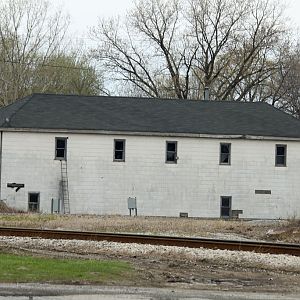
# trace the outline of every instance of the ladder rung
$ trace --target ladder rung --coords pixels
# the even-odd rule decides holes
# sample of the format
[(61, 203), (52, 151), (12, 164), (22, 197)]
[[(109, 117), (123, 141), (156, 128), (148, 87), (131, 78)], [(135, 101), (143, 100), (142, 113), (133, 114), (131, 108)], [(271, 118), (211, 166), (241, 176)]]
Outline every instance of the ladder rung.
[(63, 203), (64, 213), (70, 213), (69, 197), (68, 186), (68, 177), (67, 166), (67, 162), (63, 160), (61, 160), (61, 181), (62, 193)]

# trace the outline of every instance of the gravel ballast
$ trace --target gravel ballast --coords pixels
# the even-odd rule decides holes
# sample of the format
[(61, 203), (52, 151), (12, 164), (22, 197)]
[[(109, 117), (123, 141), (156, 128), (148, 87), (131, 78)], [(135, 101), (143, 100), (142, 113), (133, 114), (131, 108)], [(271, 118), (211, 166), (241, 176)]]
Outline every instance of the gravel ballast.
[(223, 264), (235, 264), (246, 267), (253, 267), (268, 270), (287, 271), (300, 272), (300, 257), (285, 255), (264, 254), (251, 252), (240, 251), (218, 250), (205, 249), (201, 248), (197, 249), (171, 246), (161, 246), (110, 242), (102, 241), (62, 240), (47, 239), (23, 237), (0, 237), (0, 248), (20, 249), (26, 251), (33, 252), (42, 250), (63, 253), (68, 257), (68, 254), (93, 255), (108, 256), (112, 255), (118, 257), (150, 257), (154, 259), (159, 257), (192, 261), (196, 262), (201, 261)]

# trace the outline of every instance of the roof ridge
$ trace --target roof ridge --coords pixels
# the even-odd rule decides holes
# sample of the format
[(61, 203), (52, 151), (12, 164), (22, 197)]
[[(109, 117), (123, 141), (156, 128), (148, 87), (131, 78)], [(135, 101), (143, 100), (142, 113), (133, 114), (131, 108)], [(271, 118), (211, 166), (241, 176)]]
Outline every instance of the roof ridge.
[(31, 95), (54, 96), (74, 97), (79, 97), (98, 98), (115, 98), (130, 99), (149, 100), (166, 100), (192, 101), (201, 101), (203, 100), (188, 99), (168, 98), (148, 97), (128, 96), (108, 95), (84, 95), (72, 94), (68, 94), (44, 93), (34, 93)]
[(129, 96), (109, 95), (80, 95), (76, 94), (46, 93), (34, 93), (29, 96), (37, 95), (46, 96), (57, 96), (70, 97), (74, 97), (81, 98), (79, 97), (96, 98), (113, 98), (124, 99), (131, 100), (129, 99), (144, 100), (166, 101), (191, 102), (193, 102), (198, 103), (196, 102), (213, 103), (211, 102), (220, 103), (243, 103), (248, 105), (251, 104), (259, 104), (264, 103), (270, 106), (273, 106), (263, 101), (246, 101), (224, 100), (210, 100), (187, 98), (189, 99), (170, 98), (148, 97)]

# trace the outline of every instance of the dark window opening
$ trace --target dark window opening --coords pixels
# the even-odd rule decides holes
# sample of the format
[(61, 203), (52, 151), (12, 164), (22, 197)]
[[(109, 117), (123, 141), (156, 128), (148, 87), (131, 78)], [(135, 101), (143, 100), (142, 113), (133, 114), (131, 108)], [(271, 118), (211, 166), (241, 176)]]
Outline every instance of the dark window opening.
[(177, 142), (175, 141), (167, 141), (166, 144), (166, 162), (169, 163), (177, 163), (177, 158), (178, 160), (177, 153)]
[(114, 161), (125, 161), (125, 140), (114, 140)]
[(229, 143), (221, 143), (220, 146), (220, 164), (223, 164), (230, 165), (231, 161), (231, 144)]
[(275, 165), (278, 166), (286, 166), (286, 160), (287, 146), (285, 145), (276, 145), (276, 150), (275, 161)]
[(231, 197), (229, 196), (222, 196), (221, 199), (221, 218), (230, 218), (231, 216)]
[(28, 211), (31, 212), (39, 212), (39, 202), (40, 194), (38, 193), (29, 193), (28, 196)]
[(67, 138), (56, 138), (55, 153), (55, 159), (64, 160), (66, 160), (67, 142)]

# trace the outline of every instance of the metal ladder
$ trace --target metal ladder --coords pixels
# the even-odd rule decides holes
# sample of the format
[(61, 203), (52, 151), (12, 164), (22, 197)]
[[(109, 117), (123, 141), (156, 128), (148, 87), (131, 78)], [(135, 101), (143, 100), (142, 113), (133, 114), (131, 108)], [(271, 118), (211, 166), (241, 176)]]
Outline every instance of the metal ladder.
[(61, 186), (62, 194), (63, 210), (64, 214), (70, 214), (70, 209), (69, 196), (68, 181), (67, 162), (66, 160), (61, 160)]

